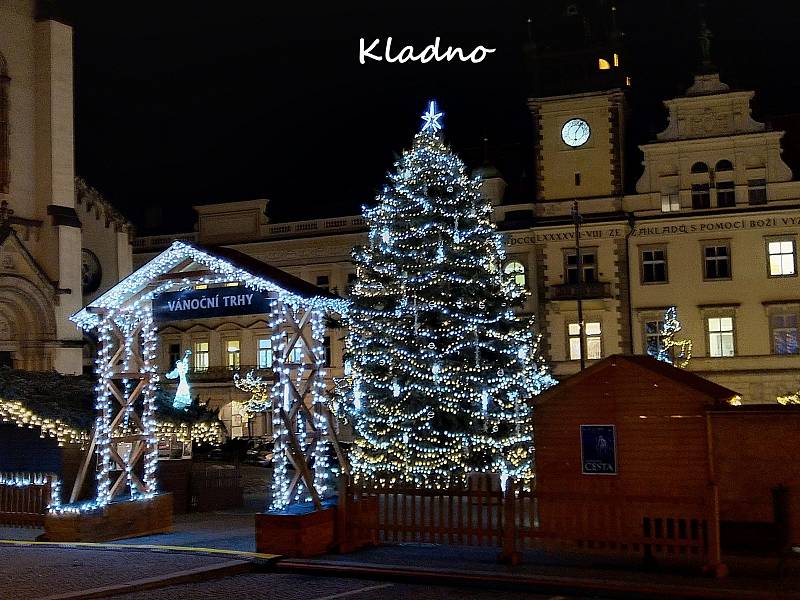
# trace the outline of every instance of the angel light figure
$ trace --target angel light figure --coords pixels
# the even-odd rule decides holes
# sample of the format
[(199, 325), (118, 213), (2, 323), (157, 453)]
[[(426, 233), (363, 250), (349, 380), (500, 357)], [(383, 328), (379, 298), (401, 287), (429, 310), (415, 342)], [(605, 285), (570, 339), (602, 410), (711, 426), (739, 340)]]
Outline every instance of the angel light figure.
[(187, 410), (192, 402), (189, 384), (187, 380), (187, 373), (189, 369), (189, 357), (192, 351), (186, 350), (184, 357), (176, 362), (173, 370), (165, 374), (165, 377), (169, 379), (175, 379), (179, 378), (179, 383), (172, 403), (174, 408), (179, 409)]

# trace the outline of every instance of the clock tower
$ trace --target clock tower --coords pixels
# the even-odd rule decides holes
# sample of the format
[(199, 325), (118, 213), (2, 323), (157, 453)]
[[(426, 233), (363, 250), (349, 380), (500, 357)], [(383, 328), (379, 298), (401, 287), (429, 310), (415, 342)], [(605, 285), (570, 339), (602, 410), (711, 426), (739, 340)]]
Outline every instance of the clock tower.
[(534, 117), (535, 133), (536, 185), (537, 202), (571, 201), (577, 199), (606, 199), (623, 194), (623, 157), (625, 97), (621, 89), (608, 90), (529, 99), (528, 103)]
[(606, 0), (574, 0), (558, 2), (537, 3), (537, 11), (530, 21), (530, 37), (525, 49), (530, 74), (531, 90), (528, 104), (534, 119), (536, 191), (540, 214), (559, 214), (564, 212), (558, 204), (562, 201), (584, 200), (581, 211), (609, 212), (609, 199), (623, 195), (625, 90), (631, 83), (624, 66), (623, 36), (617, 27), (617, 8)]

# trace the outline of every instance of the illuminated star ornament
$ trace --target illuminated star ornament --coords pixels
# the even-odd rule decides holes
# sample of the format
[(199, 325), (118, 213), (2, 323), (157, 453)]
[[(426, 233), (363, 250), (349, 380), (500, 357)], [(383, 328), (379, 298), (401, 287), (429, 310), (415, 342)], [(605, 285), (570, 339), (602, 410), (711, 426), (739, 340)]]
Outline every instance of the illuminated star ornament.
[(423, 125), (422, 132), (428, 132), (435, 134), (442, 129), (442, 125), (439, 120), (443, 116), (443, 112), (438, 112), (438, 108), (435, 100), (430, 100), (427, 111), (422, 116)]

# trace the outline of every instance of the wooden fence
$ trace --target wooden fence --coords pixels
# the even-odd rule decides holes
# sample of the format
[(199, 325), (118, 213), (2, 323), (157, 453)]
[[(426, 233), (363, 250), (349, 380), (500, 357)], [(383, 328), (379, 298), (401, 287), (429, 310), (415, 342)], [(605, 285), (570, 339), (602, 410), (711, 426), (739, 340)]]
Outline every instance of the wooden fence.
[(464, 545), (496, 546), (502, 543), (502, 514), (503, 494), (500, 489), (492, 489), (489, 478), (478, 478), (474, 486), (454, 487), (438, 490), (422, 489), (410, 487), (385, 488), (365, 486), (351, 486), (351, 496), (356, 502), (368, 497), (377, 498), (377, 539), (382, 542), (415, 542)]
[(39, 527), (44, 524), (44, 517), (49, 506), (59, 503), (60, 486), (58, 478), (55, 474), (25, 473), (12, 473), (0, 472), (0, 524), (8, 526)]
[(557, 494), (518, 492), (516, 498), (516, 539), (520, 548), (543, 547), (564, 547), (590, 553), (620, 555), (669, 562), (705, 562), (715, 555), (713, 533), (717, 517), (713, 513), (713, 504), (700, 499), (684, 498), (659, 498), (643, 496), (600, 496), (588, 497), (577, 494)]
[[(358, 521), (341, 516), (349, 536), (389, 543), (417, 542), (438, 544), (499, 547), (509, 561), (517, 560), (522, 549), (539, 549), (609, 555), (634, 559), (693, 564), (714, 564), (719, 562), (718, 520), (713, 495), (709, 499), (608, 496), (593, 497), (577, 494), (536, 494), (509, 480), (504, 491), (485, 477), (474, 479), (473, 485), (434, 490), (405, 487), (386, 488), (350, 484), (347, 488), (345, 512), (353, 510), (353, 504), (363, 503)], [(374, 502), (376, 518), (364, 518), (367, 500)]]

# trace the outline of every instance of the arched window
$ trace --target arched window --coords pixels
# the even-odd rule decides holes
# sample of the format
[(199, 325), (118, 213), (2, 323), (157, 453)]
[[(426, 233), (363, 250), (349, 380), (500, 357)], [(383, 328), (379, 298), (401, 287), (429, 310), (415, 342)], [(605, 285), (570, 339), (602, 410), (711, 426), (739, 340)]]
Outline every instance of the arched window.
[(715, 168), (715, 171), (720, 172), (731, 171), (733, 170), (733, 166), (732, 162), (726, 159), (721, 159), (723, 160), (718, 161)]
[(516, 284), (521, 287), (525, 287), (526, 283), (525, 267), (521, 262), (513, 260), (506, 263), (504, 267), (504, 273), (512, 277)]
[(2, 54), (0, 54), (0, 193), (8, 193), (9, 189), (10, 172), (9, 167), (10, 155), (9, 140), (9, 109), (8, 90), (10, 79), (7, 72), (7, 64)]
[(695, 174), (696, 173), (708, 173), (709, 171), (708, 165), (704, 162), (698, 161), (692, 165), (691, 169), (691, 173)]

